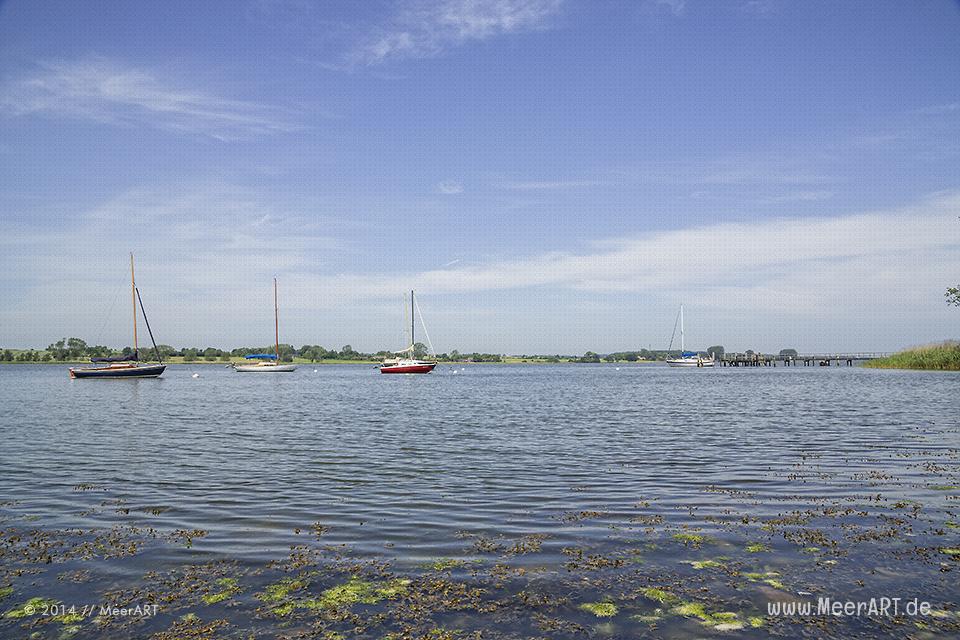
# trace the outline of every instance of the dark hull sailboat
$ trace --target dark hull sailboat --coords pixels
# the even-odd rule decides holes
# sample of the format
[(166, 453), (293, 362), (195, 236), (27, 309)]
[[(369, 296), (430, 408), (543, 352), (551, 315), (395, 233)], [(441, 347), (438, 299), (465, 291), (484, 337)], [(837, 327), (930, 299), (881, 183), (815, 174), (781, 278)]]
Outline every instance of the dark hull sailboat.
[[(69, 373), (71, 379), (89, 378), (155, 378), (160, 376), (166, 367), (161, 360), (135, 281), (133, 256), (132, 252), (130, 258), (133, 313), (133, 327), (134, 349), (132, 354), (110, 357), (92, 358), (90, 362), (106, 365), (92, 367), (70, 368)], [(138, 302), (157, 357), (157, 364), (139, 363), (139, 357), (137, 330), (137, 310)]]
[(132, 363), (126, 363), (118, 365), (111, 365), (104, 367), (76, 368), (70, 368), (70, 378), (155, 378), (159, 376), (164, 372), (166, 365), (143, 365)]

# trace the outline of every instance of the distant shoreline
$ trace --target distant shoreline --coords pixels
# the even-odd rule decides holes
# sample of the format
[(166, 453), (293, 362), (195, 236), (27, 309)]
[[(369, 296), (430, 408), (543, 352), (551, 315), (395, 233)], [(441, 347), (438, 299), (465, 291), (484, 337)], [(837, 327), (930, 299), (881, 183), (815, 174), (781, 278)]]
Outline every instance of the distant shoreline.
[[(584, 363), (573, 360), (565, 360), (555, 361), (528, 359), (516, 359), (508, 358), (498, 362), (446, 361), (439, 361), (439, 365), (538, 365), (550, 364), (565, 365), (598, 364), (612, 366), (645, 365), (663, 364), (665, 361), (653, 360), (648, 360), (629, 362), (610, 362)], [(346, 364), (363, 365), (382, 365), (382, 360), (335, 360), (311, 361), (297, 358), (285, 364), (290, 364), (306, 366), (311, 365), (342, 365)], [(213, 361), (201, 360), (185, 361), (178, 356), (162, 362), (166, 365), (200, 365), (204, 366), (219, 365), (226, 367), (236, 364), (249, 363), (244, 359), (232, 359), (228, 361), (217, 360)], [(27, 365), (66, 366), (89, 365), (96, 364), (88, 360), (50, 361), (0, 361), (0, 365)], [(140, 362), (156, 362), (156, 360), (144, 360)]]

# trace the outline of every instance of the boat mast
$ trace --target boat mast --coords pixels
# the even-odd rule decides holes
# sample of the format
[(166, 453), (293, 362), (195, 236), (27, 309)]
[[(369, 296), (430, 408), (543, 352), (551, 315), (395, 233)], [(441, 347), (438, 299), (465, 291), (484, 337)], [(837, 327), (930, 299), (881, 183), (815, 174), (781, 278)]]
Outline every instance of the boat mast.
[(684, 321), (683, 310), (683, 306), (681, 303), (680, 314), (680, 320), (681, 342), (681, 358), (683, 358), (683, 354), (685, 350), (684, 341)]
[(278, 308), (277, 285), (277, 279), (274, 277), (275, 308), (275, 345), (276, 361), (279, 365), (280, 360), (279, 351), (279, 343), (278, 320)]
[(415, 357), (415, 319), (414, 296), (414, 292), (415, 291), (411, 290), (411, 302), (410, 306), (411, 318), (411, 358)]
[(134, 257), (132, 251), (130, 254), (131, 280), (131, 289), (133, 318), (133, 330), (134, 352), (135, 359), (138, 359), (138, 348), (137, 325), (137, 304), (135, 278), (134, 265)]

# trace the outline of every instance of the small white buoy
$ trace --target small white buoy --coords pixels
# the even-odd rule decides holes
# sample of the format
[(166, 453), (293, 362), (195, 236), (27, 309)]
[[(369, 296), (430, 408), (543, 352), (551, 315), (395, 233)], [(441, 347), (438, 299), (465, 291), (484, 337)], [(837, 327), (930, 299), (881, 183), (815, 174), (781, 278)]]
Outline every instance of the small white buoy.
[(318, 373), (318, 369), (317, 369), (312, 370), (316, 373), (317, 371)]
[(194, 373), (192, 376), (192, 378), (198, 378), (200, 377), (198, 373)]
[(620, 367), (616, 367), (616, 368), (615, 370), (619, 371), (620, 369)]

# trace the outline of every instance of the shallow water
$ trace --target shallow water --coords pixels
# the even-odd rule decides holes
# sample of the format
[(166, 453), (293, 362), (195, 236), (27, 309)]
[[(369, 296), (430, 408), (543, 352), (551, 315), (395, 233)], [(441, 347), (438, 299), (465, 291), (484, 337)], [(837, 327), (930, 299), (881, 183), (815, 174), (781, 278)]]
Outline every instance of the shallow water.
[[(64, 366), (0, 366), (0, 589), (0, 612), (15, 611), (35, 596), (70, 606), (160, 602), (156, 615), (101, 615), (99, 609), (64, 619), (56, 610), (0, 619), (2, 637), (189, 637), (384, 637), (628, 637), (835, 636), (939, 637), (960, 632), (960, 528), (960, 374), (835, 368), (677, 370), (655, 365), (443, 366), (429, 376), (381, 376), (370, 366), (302, 366), (293, 374), (243, 375), (219, 365), (171, 366), (159, 380), (69, 380)], [(862, 601), (886, 596), (930, 602), (927, 615), (768, 615), (768, 602)], [(367, 586), (404, 580), (402, 589), (338, 603), (307, 604), (351, 579)], [(271, 601), (269, 586), (295, 578), (294, 588)], [(224, 592), (225, 580), (236, 580), (222, 599), (206, 603), (202, 596)]]

